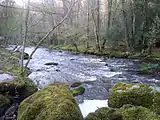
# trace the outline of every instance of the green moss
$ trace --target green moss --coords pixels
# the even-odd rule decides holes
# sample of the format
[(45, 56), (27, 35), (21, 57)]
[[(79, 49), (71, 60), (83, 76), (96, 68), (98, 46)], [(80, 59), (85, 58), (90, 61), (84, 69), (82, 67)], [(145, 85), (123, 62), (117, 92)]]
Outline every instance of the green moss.
[(87, 120), (160, 120), (160, 116), (159, 116), (155, 114), (150, 110), (144, 107), (140, 106), (124, 105), (123, 107), (114, 109), (112, 108), (99, 108), (96, 112), (92, 113), (91, 113), (84, 119)]
[(58, 85), (50, 85), (42, 89), (26, 99), (20, 104), (18, 111), (18, 120), (82, 120), (83, 118), (79, 108), (71, 93), (69, 89), (66, 85), (56, 84)]
[(143, 106), (148, 108), (151, 107), (152, 103), (152, 100), (154, 95), (151, 88), (150, 89), (149, 85), (143, 84), (130, 84), (122, 83), (118, 83), (112, 87), (109, 92), (109, 96), (108, 103), (109, 106), (115, 108), (119, 108), (126, 104), (131, 104), (137, 106)]
[(84, 119), (87, 120), (123, 120), (122, 117), (122, 116), (118, 110), (116, 109), (104, 107), (105, 108), (100, 108), (93, 113), (91, 113)]
[(10, 100), (6, 97), (0, 94), (0, 116), (2, 116), (7, 108), (8, 108), (10, 104)]
[(156, 93), (155, 93), (153, 101), (153, 104), (152, 108), (154, 112), (160, 115), (160, 93), (158, 92)]
[(160, 117), (156, 115), (151, 111), (148, 109), (144, 107), (138, 106), (125, 105), (125, 107), (124, 105), (121, 109), (120, 107), (120, 111), (122, 115), (124, 120), (160, 120)]
[(10, 81), (4, 82), (0, 82), (0, 94), (6, 95), (6, 94), (11, 96), (15, 96), (15, 93), (18, 92), (18, 93), (21, 97), (23, 96), (25, 98), (29, 96), (37, 91), (37, 87), (36, 86), (30, 79), (26, 78), (25, 79), (23, 78), (17, 78), (15, 79)]
[(81, 85), (77, 87), (72, 90), (72, 92), (73, 96), (82, 95), (85, 91), (85, 87), (84, 89), (83, 85)]

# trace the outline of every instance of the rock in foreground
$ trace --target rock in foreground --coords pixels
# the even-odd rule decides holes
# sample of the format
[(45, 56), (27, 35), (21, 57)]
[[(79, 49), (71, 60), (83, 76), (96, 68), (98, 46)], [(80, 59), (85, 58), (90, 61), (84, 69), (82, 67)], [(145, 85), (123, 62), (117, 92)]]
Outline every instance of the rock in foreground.
[(150, 110), (144, 107), (139, 106), (125, 105), (123, 107), (119, 108), (101, 108), (96, 111), (97, 112), (91, 113), (84, 119), (87, 120), (160, 120), (160, 116), (159, 116), (155, 114)]
[(151, 107), (153, 103), (153, 99), (154, 95), (153, 90), (149, 85), (143, 84), (129, 84), (123, 83), (119, 83), (115, 85), (111, 88), (113, 89), (110, 89), (109, 93), (109, 97), (108, 102), (109, 107), (115, 108), (119, 108), (126, 104), (129, 104), (137, 106), (141, 106), (149, 108)]
[(17, 93), (21, 98), (22, 99), (23, 99), (31, 95), (37, 91), (38, 90), (37, 87), (30, 79), (26, 78), (25, 79), (21, 78), (17, 78), (15, 79), (10, 81), (4, 82), (0, 82), (0, 94), (6, 95), (6, 94), (10, 96), (16, 96)]
[(49, 86), (42, 89), (26, 99), (20, 104), (18, 111), (18, 120), (83, 120), (83, 118), (81, 112), (68, 87), (69, 86), (58, 84), (56, 85), (49, 85)]

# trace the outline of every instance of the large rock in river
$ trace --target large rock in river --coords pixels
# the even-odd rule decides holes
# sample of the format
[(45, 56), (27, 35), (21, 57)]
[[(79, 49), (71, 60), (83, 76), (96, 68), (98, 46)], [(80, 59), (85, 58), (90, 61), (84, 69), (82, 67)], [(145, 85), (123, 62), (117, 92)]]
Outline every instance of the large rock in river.
[(118, 108), (119, 108), (126, 104), (129, 104), (137, 106), (141, 106), (149, 108), (152, 106), (153, 100), (154, 95), (153, 90), (149, 85), (145, 84), (130, 84), (122, 83), (118, 83), (112, 87), (109, 92), (109, 96), (108, 103), (109, 107)]
[(87, 120), (160, 120), (160, 116), (157, 115), (150, 110), (150, 109), (140, 106), (124, 105), (123, 107), (119, 108), (100, 108), (93, 113), (91, 113), (84, 119)]
[(80, 110), (71, 92), (68, 87), (68, 86), (60, 84), (53, 84), (55, 85), (50, 85), (42, 89), (26, 99), (20, 104), (18, 111), (18, 120), (83, 120), (83, 118)]

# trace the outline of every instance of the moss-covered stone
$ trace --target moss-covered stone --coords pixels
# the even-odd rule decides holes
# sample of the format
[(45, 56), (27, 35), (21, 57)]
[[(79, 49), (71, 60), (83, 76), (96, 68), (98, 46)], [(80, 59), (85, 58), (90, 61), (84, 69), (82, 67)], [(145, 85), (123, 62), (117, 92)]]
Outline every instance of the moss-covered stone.
[(0, 115), (1, 117), (9, 106), (10, 104), (10, 100), (6, 97), (0, 94)]
[(91, 113), (84, 119), (87, 120), (160, 120), (160, 116), (159, 116), (155, 114), (150, 110), (144, 107), (140, 106), (124, 105), (123, 107), (119, 108), (101, 108), (96, 111), (97, 112)]
[(6, 95), (6, 94), (10, 96), (15, 96), (16, 92), (19, 94), (22, 99), (27, 97), (31, 95), (37, 91), (38, 90), (37, 87), (30, 79), (26, 78), (25, 79), (23, 78), (17, 78), (15, 79), (10, 81), (4, 82), (0, 82), (0, 94)]
[(85, 91), (85, 87), (84, 89), (83, 85), (81, 85), (77, 87), (72, 90), (72, 92), (73, 96), (82, 95)]
[(158, 92), (156, 93), (155, 93), (153, 101), (153, 104), (152, 108), (154, 112), (160, 115), (160, 93)]
[(118, 110), (116, 109), (104, 107), (105, 108), (100, 108), (93, 113), (91, 113), (84, 119), (87, 120), (123, 120), (122, 116)]
[(127, 105), (123, 106), (121, 109), (120, 107), (120, 111), (123, 117), (123, 120), (160, 120), (160, 116), (157, 115), (153, 113), (153, 112), (146, 108), (141, 106), (134, 106), (130, 105)]
[(82, 120), (83, 118), (80, 110), (75, 100), (72, 95), (71, 91), (69, 90), (68, 86), (60, 84), (56, 84), (58, 85), (50, 85), (42, 89), (26, 99), (20, 104), (18, 111), (18, 120)]
[(152, 88), (149, 87), (151, 86), (144, 84), (130, 84), (122, 83), (118, 83), (116, 84), (110, 89), (109, 94), (108, 105), (111, 107), (115, 108), (119, 108), (126, 104), (129, 104), (137, 106), (143, 106), (149, 108), (152, 106), (154, 93), (152, 92)]

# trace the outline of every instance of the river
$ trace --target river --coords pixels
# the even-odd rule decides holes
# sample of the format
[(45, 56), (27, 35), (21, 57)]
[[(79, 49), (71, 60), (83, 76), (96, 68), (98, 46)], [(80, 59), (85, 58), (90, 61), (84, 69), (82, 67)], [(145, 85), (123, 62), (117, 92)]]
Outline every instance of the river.
[[(79, 105), (84, 117), (88, 114), (88, 113), (93, 112), (98, 108), (107, 106), (108, 91), (116, 82), (139, 83), (159, 84), (159, 80), (154, 78), (155, 77), (147, 76), (141, 76), (137, 74), (140, 68), (139, 67), (135, 62), (139, 60), (123, 59), (100, 57), (92, 55), (76, 54), (70, 52), (64, 51), (51, 50), (44, 48), (39, 48), (33, 56), (31, 61), (30, 62), (28, 67), (30, 68), (32, 72), (29, 76), (29, 78), (33, 80), (40, 88), (54, 82), (82, 82), (85, 88), (85, 93), (82, 95), (76, 97), (76, 99), (79, 104)], [(25, 53), (26, 52), (30, 54), (34, 48), (35, 47), (29, 47), (25, 49)], [(56, 63), (56, 65), (44, 65), (47, 63)]]
[[(85, 93), (74, 98), (77, 100), (77, 101), (84, 117), (88, 114), (88, 113), (93, 112), (98, 108), (107, 106), (108, 91), (114, 84), (118, 82), (137, 83), (145, 83), (160, 85), (159, 78), (155, 78), (154, 76), (143, 76), (136, 74), (138, 73), (140, 69), (138, 65), (136, 64), (138, 60), (114, 58), (101, 57), (92, 55), (77, 54), (65, 51), (52, 50), (45, 48), (38, 48), (34, 55), (33, 56), (28, 66), (31, 70), (32, 72), (29, 76), (29, 78), (33, 80), (38, 86), (40, 88), (41, 88), (51, 83), (56, 82), (70, 83), (77, 82), (82, 82), (82, 83), (85, 88)], [(29, 54), (33, 51), (34, 47), (26, 47), (25, 52)], [(45, 65), (49, 63), (53, 63), (53, 65)]]

